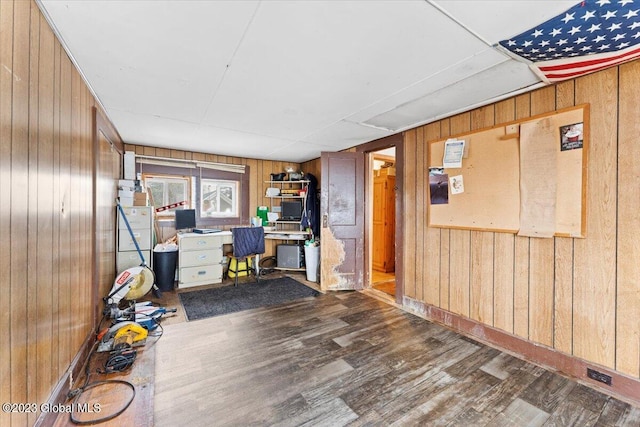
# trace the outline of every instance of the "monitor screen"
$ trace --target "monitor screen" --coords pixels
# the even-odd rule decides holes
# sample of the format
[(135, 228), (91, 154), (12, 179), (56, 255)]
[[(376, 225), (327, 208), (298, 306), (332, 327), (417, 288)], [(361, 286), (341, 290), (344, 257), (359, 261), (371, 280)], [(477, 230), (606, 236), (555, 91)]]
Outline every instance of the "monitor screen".
[(175, 211), (175, 229), (177, 230), (192, 229), (196, 227), (196, 218), (195, 209), (182, 209)]
[(301, 219), (302, 215), (302, 200), (295, 200), (287, 201), (283, 200), (281, 204), (281, 214), (283, 220), (292, 220), (296, 221)]

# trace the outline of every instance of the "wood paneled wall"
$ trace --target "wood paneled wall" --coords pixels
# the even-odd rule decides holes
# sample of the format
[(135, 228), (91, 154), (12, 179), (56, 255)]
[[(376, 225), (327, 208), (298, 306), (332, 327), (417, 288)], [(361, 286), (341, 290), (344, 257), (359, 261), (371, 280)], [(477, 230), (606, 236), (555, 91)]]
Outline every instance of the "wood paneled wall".
[[(531, 341), (636, 378), (640, 377), (640, 241), (640, 148), (637, 139), (640, 129), (640, 60), (631, 63), (521, 95), (405, 132), (404, 196), (403, 200), (404, 254), (404, 291), (406, 296)], [(587, 238), (529, 238), (503, 233), (432, 228), (428, 227), (427, 144), (434, 140), (584, 103), (590, 104), (591, 139), (588, 149), (587, 214)]]
[[(0, 2), (0, 146), (0, 231), (2, 238), (0, 249), (0, 402), (45, 403), (59, 379), (66, 373), (74, 358), (93, 330), (92, 277), (92, 239), (93, 180), (92, 108), (96, 102), (33, 1), (4, 1)], [(0, 415), (0, 425), (32, 425), (37, 414), (10, 414), (3, 411)]]
[[(250, 180), (249, 184), (250, 198), (249, 216), (256, 216), (257, 206), (271, 206), (271, 200), (265, 196), (266, 190), (270, 185), (265, 182), (270, 180), (270, 174), (284, 172), (286, 167), (291, 166), (299, 169), (301, 165), (297, 163), (236, 157), (185, 151), (128, 144), (124, 144), (125, 151), (132, 151), (139, 155), (153, 156), (172, 159), (180, 159), (204, 161), (230, 164), (245, 165), (249, 166)], [(175, 229), (171, 226), (161, 226), (161, 240), (165, 240), (175, 235)], [(283, 241), (266, 240), (265, 255), (275, 255), (275, 246)], [(222, 227), (228, 230), (236, 224)], [(274, 206), (278, 204), (279, 200), (273, 199)], [(246, 226), (249, 224), (237, 224)]]

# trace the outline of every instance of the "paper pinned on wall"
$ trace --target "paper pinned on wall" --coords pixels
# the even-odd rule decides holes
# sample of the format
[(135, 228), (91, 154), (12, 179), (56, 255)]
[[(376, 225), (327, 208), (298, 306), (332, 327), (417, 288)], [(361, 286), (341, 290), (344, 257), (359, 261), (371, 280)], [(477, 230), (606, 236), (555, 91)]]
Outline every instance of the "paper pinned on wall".
[(456, 175), (458, 176), (453, 176), (449, 178), (450, 180), (450, 184), (451, 194), (459, 194), (464, 192), (464, 188), (463, 177), (462, 175)]
[(465, 142), (464, 140), (452, 139), (448, 139), (445, 143), (443, 161), (443, 168), (462, 168), (462, 160), (464, 152)]

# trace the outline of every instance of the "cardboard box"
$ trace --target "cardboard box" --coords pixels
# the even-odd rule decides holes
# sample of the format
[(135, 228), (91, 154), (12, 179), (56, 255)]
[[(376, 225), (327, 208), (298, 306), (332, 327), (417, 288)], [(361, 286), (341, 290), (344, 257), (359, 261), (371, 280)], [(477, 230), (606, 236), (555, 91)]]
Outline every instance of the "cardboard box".
[(134, 206), (147, 206), (148, 202), (148, 197), (147, 193), (135, 192), (137, 193), (133, 193), (133, 198)]

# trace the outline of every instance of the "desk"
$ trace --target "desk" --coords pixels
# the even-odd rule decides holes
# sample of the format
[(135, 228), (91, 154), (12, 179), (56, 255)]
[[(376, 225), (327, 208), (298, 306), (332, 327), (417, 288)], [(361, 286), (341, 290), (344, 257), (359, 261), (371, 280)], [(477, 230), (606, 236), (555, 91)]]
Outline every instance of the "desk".
[(178, 262), (178, 288), (184, 288), (222, 282), (224, 267), (225, 266), (223, 245), (228, 244), (232, 244), (232, 235), (231, 231), (223, 231), (209, 234), (189, 233), (178, 233), (178, 240), (179, 251)]

